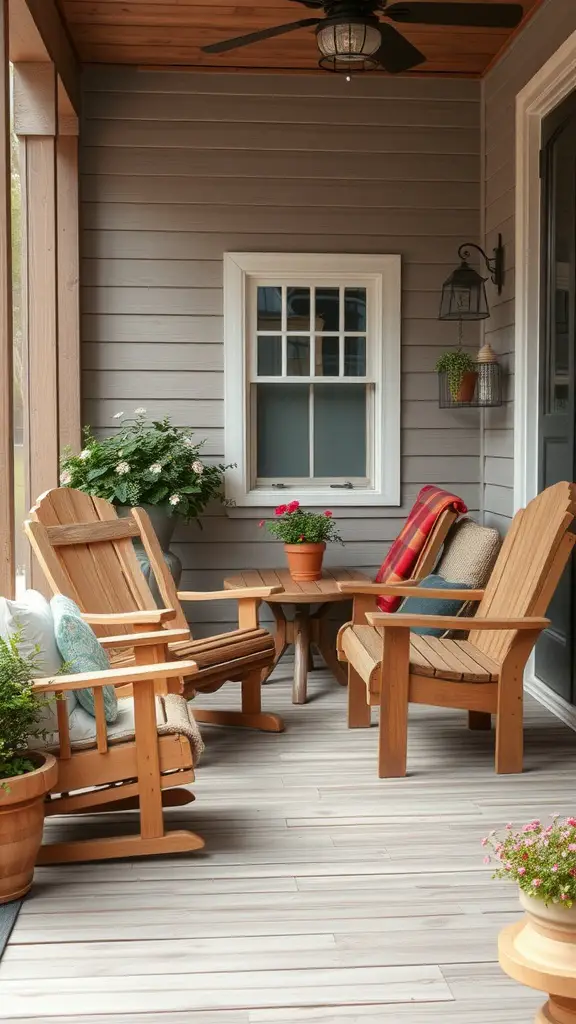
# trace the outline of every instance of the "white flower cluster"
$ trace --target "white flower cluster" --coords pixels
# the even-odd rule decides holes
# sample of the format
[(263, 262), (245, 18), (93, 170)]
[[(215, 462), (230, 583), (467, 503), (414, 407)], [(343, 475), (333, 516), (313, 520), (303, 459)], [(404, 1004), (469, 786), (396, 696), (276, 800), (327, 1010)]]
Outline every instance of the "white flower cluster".
[(204, 467), (201, 461), (196, 460), (192, 463), (191, 468), (193, 472), (199, 476), (203, 475)]
[(178, 494), (173, 494), (169, 499), (169, 503), (173, 506), (175, 506), (179, 504), (181, 500), (181, 496)]
[(119, 475), (127, 475), (130, 471), (130, 466), (127, 462), (123, 461), (119, 463), (115, 468), (115, 472)]

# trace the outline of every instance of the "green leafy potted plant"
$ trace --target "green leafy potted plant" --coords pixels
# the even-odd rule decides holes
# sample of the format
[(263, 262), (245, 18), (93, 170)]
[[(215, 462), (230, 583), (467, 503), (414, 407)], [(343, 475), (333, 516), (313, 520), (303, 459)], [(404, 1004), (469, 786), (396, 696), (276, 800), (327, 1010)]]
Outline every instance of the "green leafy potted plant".
[[(168, 417), (158, 421), (147, 421), (145, 408), (136, 408), (133, 417), (124, 418), (123, 411), (114, 415), (122, 423), (117, 433), (102, 439), (95, 438), (89, 426), (83, 431), (84, 447), (78, 455), (66, 449), (61, 462), (60, 483), (107, 500), (120, 508), (120, 514), (127, 514), (127, 509), (137, 506), (145, 509), (150, 517), (168, 565), (176, 581), (180, 578), (182, 567), (178, 558), (169, 548), (177, 519), (200, 521), (199, 517), (212, 499), (222, 499), (223, 479), (226, 466), (205, 464), (200, 457), (205, 441), (195, 442), (192, 429), (175, 427)], [(137, 544), (136, 549), (145, 572), (149, 577), (149, 568), (142, 547)]]
[(295, 582), (315, 581), (321, 578), (324, 552), (328, 541), (342, 542), (329, 509), (322, 513), (308, 512), (301, 508), (299, 501), (295, 500), (287, 504), (279, 505), (275, 510), (276, 519), (269, 521), (261, 520), (260, 527), (265, 526), (271, 534), (283, 541), (290, 574)]
[(527, 915), (524, 927), (515, 935), (514, 944), (517, 951), (530, 960), (543, 963), (552, 961), (558, 965), (567, 956), (576, 963), (576, 817), (561, 818), (556, 814), (548, 825), (534, 819), (516, 831), (510, 823), (502, 835), (494, 832), (481, 841), (486, 850), (485, 863), (496, 863), (493, 877), (513, 881), (518, 885), (520, 901)]
[(437, 373), (446, 375), (449, 392), (454, 402), (459, 403), (470, 403), (473, 399), (477, 381), (477, 366), (470, 354), (459, 348), (442, 354), (435, 367)]
[(16, 634), (5, 640), (0, 637), (0, 904), (21, 898), (28, 892), (32, 884), (34, 867), (42, 839), (46, 795), (57, 783), (57, 762), (51, 754), (27, 749), (31, 740), (42, 738), (43, 732), (40, 726), (41, 715), (47, 702), (36, 697), (33, 692), (36, 654), (23, 656), (19, 652), (20, 635)]

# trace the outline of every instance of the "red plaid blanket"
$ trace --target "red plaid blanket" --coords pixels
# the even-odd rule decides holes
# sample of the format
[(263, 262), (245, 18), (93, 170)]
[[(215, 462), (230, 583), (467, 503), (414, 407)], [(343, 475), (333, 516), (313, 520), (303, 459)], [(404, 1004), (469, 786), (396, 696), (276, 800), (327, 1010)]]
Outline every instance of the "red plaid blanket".
[[(413, 507), (399, 535), (392, 545), (376, 577), (376, 582), (399, 583), (409, 578), (428, 537), (435, 525), (438, 518), (443, 511), (451, 507), (460, 514), (465, 514), (468, 510), (463, 501), (458, 497), (432, 485), (427, 485), (422, 488), (417, 497)], [(382, 596), (376, 601), (382, 612), (395, 612), (401, 602), (401, 598)]]

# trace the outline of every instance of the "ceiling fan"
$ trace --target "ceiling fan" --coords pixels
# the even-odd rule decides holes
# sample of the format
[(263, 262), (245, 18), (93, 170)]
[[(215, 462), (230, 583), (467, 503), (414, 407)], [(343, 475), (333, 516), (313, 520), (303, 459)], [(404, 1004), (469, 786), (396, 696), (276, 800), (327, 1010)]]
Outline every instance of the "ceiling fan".
[(244, 35), (202, 47), (204, 53), (217, 54), (283, 35), (302, 28), (314, 26), (318, 47), (321, 53), (320, 66), (331, 71), (368, 70), (380, 67), (392, 74), (406, 71), (426, 61), (426, 56), (392, 25), (379, 19), (378, 13), (390, 21), (408, 25), (425, 25), (513, 29), (522, 21), (524, 12), (521, 3), (441, 2), (434, 0), (410, 0), (388, 4), (388, 0), (290, 0), (321, 12), (321, 17), (307, 18)]

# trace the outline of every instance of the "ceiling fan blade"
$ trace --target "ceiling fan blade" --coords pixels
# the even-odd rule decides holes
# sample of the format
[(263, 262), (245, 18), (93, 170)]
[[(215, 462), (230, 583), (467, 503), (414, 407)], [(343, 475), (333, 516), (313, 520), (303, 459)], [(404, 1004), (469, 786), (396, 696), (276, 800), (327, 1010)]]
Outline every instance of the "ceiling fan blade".
[(379, 27), (381, 35), (381, 46), (373, 56), (388, 73), (395, 74), (408, 70), (426, 61), (426, 57), (411, 43), (391, 25), (380, 23)]
[(524, 12), (522, 5), (517, 3), (487, 3), (415, 2), (393, 3), (384, 9), (384, 16), (401, 23), (491, 28), (515, 28), (523, 18)]
[(321, 19), (315, 18), (309, 18), (277, 26), (241, 36), (232, 38), (221, 42), (202, 47), (202, 52), (213, 54), (217, 54), (241, 47), (263, 40), (289, 33), (303, 27), (311, 26), (315, 26), (319, 23)]

